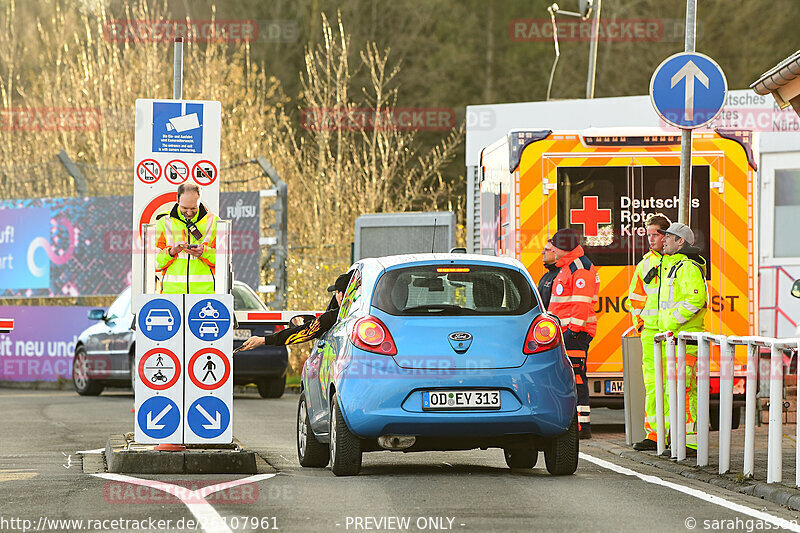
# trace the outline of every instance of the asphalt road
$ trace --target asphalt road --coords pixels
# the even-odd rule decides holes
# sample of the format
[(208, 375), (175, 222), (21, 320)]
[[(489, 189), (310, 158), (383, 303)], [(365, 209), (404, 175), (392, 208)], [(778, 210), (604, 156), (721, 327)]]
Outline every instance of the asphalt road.
[[(266, 531), (276, 527), (281, 531), (607, 531), (758, 531), (775, 528), (775, 519), (797, 520), (797, 513), (759, 499), (738, 495), (616, 457), (587, 444), (576, 475), (557, 478), (547, 474), (540, 455), (540, 464), (530, 471), (509, 471), (500, 450), (408, 454), (384, 452), (365, 454), (362, 474), (351, 478), (336, 478), (326, 469), (302, 469), (297, 462), (295, 447), (295, 413), (297, 396), (289, 393), (279, 400), (263, 400), (255, 396), (235, 397), (234, 435), (266, 460), (259, 478), (198, 498), (187, 491), (247, 477), (240, 475), (177, 476), (139, 476), (135, 479), (107, 479), (88, 473), (102, 469), (101, 456), (91, 451), (104, 447), (108, 435), (133, 431), (133, 395), (129, 392), (108, 392), (97, 398), (83, 398), (71, 392), (0, 389), (0, 406), (3, 422), (0, 443), (0, 531), (44, 530), (53, 531)], [(592, 415), (598, 438), (608, 431), (619, 431), (619, 426), (604, 426), (600, 421), (619, 421), (619, 414), (598, 411)], [(185, 504), (153, 486), (155, 480), (180, 486)], [(206, 517), (205, 528), (186, 528), (188, 521)], [(53, 520), (84, 520), (80, 524)]]

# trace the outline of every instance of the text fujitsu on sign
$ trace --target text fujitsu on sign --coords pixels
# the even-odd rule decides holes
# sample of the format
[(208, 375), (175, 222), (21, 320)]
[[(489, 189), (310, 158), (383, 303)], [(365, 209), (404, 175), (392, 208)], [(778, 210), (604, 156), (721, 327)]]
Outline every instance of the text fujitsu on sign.
[[(558, 203), (558, 227), (571, 227), (583, 237), (584, 249), (592, 261), (599, 266), (622, 266), (636, 263), (649, 248), (646, 235), (645, 221), (653, 214), (663, 214), (673, 221), (678, 219), (679, 166), (662, 166), (658, 167), (599, 167), (559, 168)], [(695, 235), (695, 246), (699, 247), (703, 256), (709, 261), (710, 228), (709, 167), (697, 166), (693, 168), (690, 210), (690, 225)]]

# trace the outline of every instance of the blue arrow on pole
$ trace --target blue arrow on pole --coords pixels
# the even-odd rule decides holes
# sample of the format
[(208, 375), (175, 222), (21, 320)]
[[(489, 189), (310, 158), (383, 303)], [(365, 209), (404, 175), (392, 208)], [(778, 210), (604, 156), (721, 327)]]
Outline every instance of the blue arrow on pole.
[(724, 104), (727, 91), (727, 81), (721, 68), (710, 57), (694, 52), (683, 52), (667, 58), (655, 71), (651, 80), (650, 91), (651, 100), (656, 111), (668, 124), (684, 129), (694, 129), (708, 124), (719, 114)]

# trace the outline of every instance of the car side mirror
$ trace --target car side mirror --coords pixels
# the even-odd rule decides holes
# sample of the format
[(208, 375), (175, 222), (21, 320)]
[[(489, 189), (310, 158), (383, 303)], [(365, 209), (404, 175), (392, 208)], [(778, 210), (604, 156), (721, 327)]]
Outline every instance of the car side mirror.
[(792, 296), (797, 297), (795, 298), (800, 298), (800, 279), (795, 281), (792, 287), (791, 292)]
[(105, 320), (106, 316), (105, 311), (104, 309), (91, 309), (88, 314), (88, 318), (91, 320)]

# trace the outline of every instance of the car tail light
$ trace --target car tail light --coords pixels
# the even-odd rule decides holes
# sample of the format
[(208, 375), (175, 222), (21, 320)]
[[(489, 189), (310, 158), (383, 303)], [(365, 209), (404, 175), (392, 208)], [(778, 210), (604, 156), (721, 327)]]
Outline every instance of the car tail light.
[(383, 355), (391, 356), (396, 355), (397, 351), (394, 341), (390, 333), (386, 327), (379, 319), (372, 316), (367, 316), (360, 319), (355, 323), (351, 336), (351, 340), (355, 346), (366, 351)]
[(550, 349), (558, 345), (561, 335), (559, 326), (555, 319), (543, 314), (537, 317), (532, 323), (527, 333), (522, 353), (531, 354)]

